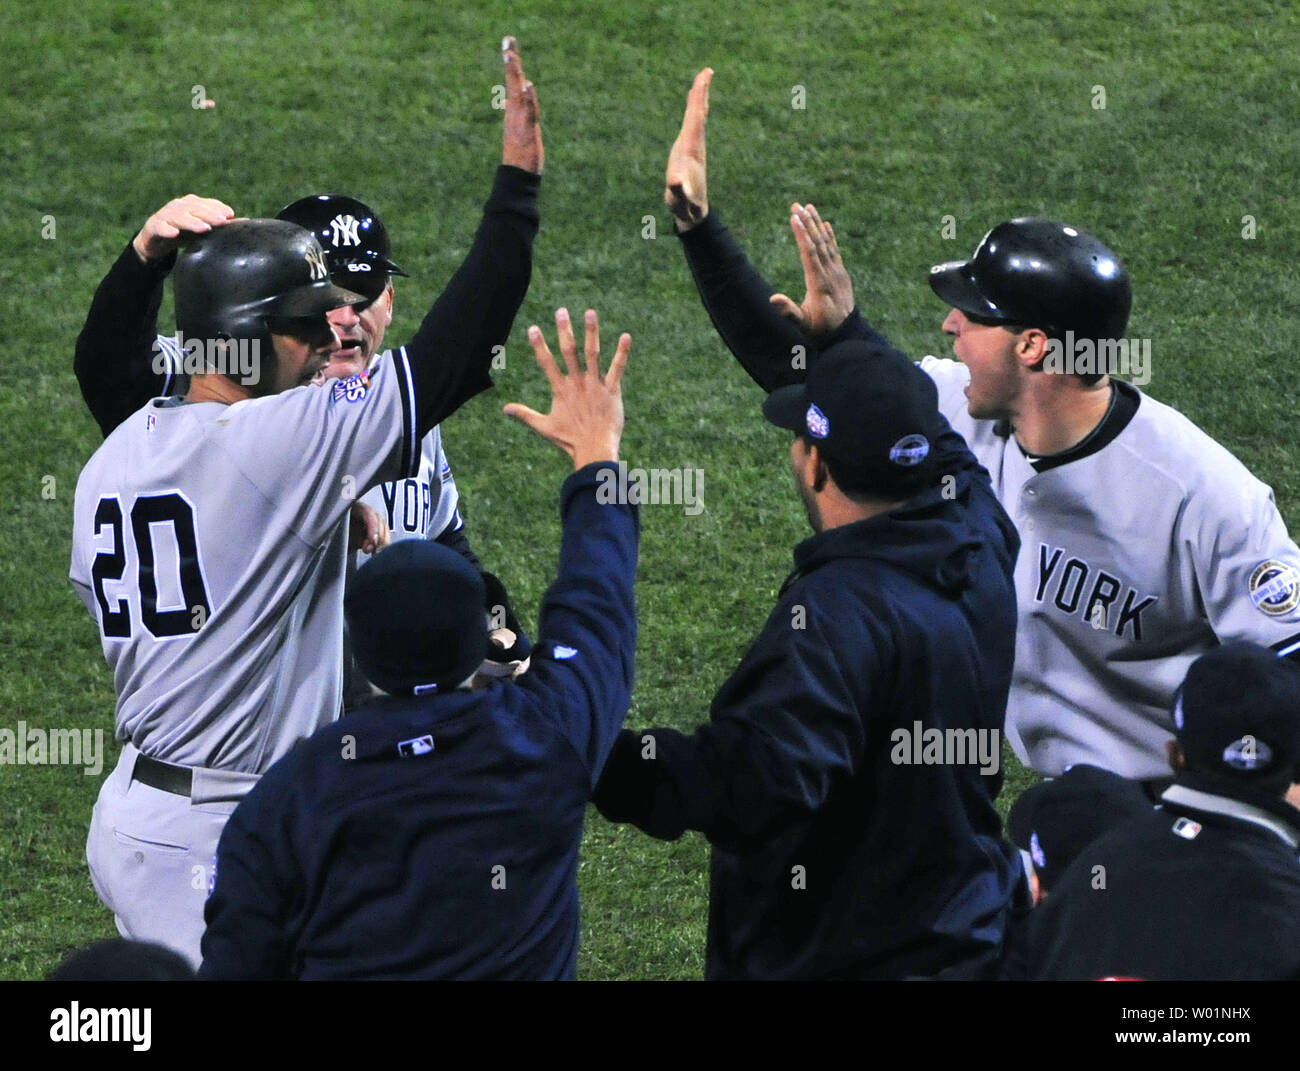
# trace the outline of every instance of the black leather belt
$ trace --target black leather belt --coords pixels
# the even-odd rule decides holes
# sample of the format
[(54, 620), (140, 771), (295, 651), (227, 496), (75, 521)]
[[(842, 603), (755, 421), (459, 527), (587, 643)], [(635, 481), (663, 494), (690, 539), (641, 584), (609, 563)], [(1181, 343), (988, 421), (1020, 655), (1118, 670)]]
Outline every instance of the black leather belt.
[(187, 797), (191, 796), (192, 772), (190, 768), (160, 761), (139, 754), (133, 770), (132, 779), (159, 790)]

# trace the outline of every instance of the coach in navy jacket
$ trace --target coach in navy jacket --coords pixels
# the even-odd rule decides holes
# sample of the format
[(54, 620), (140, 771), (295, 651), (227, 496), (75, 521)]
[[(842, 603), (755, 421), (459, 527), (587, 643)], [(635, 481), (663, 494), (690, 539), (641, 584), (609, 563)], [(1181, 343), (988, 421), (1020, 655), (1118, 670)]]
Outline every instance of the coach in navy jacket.
[[(607, 377), (558, 374), (548, 352), (538, 354), (556, 394), (550, 415), (511, 405), (507, 410), (568, 450), (577, 468), (560, 490), (563, 527), (559, 572), (542, 603), (530, 670), (513, 681), (496, 680), (482, 690), (465, 690), (488, 644), (480, 574), (458, 554), (431, 541), (405, 540), (383, 551), (359, 571), (346, 605), (358, 658), (369, 679), (389, 694), (314, 734), (272, 767), (231, 816), (218, 847), (215, 887), (207, 903), (201, 979), (327, 979), (396, 978), (564, 979), (575, 975), (579, 930), (577, 860), (587, 802), (630, 702), (636, 632), (633, 586), (638, 544), (637, 509), (605, 493), (615, 458), (623, 419), (618, 380), (628, 348), (625, 335)], [(565, 315), (559, 335), (572, 360), (573, 338)], [(587, 320), (591, 346), (596, 322)]]
[(1029, 917), (1008, 965), (1007, 976), (1019, 980), (1088, 980), (1117, 977), (1162, 981), (1225, 980), (1296, 980), (1300, 973), (1300, 812), (1285, 799), (1300, 763), (1300, 668), (1271, 649), (1235, 642), (1201, 655), (1190, 667), (1173, 709), (1176, 740), (1166, 745), (1175, 780), (1162, 794), (1159, 807), (1123, 822), (1082, 850)]
[[(805, 384), (776, 391), (763, 407), (770, 420), (797, 432), (791, 462), (816, 535), (795, 548), (795, 566), (761, 635), (713, 701), (710, 723), (689, 736), (667, 729), (620, 733), (594, 800), (604, 815), (668, 840), (697, 829), (713, 844), (706, 972), (709, 978), (897, 978), (986, 973), (1000, 949), (1008, 907), (1025, 892), (1019, 856), (1003, 839), (994, 801), (1001, 784), (999, 745), (1011, 674), (1016, 621), (1012, 574), (1019, 538), (966, 444), (939, 415), (931, 381), (901, 353), (853, 341), (830, 349), (813, 364)], [(853, 503), (870, 516), (848, 522)]]

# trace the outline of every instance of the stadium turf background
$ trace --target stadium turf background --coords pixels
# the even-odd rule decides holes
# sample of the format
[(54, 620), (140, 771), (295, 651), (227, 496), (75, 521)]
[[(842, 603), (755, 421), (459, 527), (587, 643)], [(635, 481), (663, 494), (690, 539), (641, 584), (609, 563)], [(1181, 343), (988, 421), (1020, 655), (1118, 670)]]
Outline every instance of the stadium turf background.
[[(703, 514), (664, 504), (643, 510), (638, 681), (629, 725), (692, 727), (765, 619), (806, 525), (787, 471), (787, 436), (761, 423), (758, 391), (719, 343), (696, 297), (662, 202), (663, 167), (694, 71), (713, 65), (710, 197), (776, 285), (803, 294), (786, 206), (809, 199), (835, 224), (862, 310), (910, 354), (950, 353), (938, 327), (946, 311), (925, 286), (930, 263), (967, 255), (988, 226), (1012, 215), (1041, 214), (1076, 222), (1107, 240), (1128, 262), (1137, 294), (1129, 335), (1152, 339), (1151, 394), (1184, 410), (1275, 488), (1284, 516), (1299, 509), (1294, 426), (1298, 144), (1299, 16), (1289, 3), (933, 2), (632, 3), (118, 3), (54, 0), (0, 10), (1, 282), (7, 334), (0, 425), (5, 482), (0, 507), (0, 727), (112, 728), (113, 691), (94, 628), (66, 581), (74, 482), (100, 440), (72, 376), (73, 344), (97, 280), (152, 209), (186, 191), (221, 197), (245, 215), (268, 215), (308, 191), (353, 192), (383, 212), (403, 267), (389, 342), (403, 342), (468, 247), (500, 148), (501, 113), (491, 107), (501, 34), (514, 32), (543, 104), (547, 162), (532, 287), (512, 333), (497, 387), (448, 420), (444, 434), (476, 551), (508, 581), (530, 630), (557, 556), (556, 492), (568, 466), (557, 452), (499, 414), (508, 399), (544, 405), (545, 389), (524, 337), (530, 321), (552, 328), (554, 307), (597, 307), (608, 338), (632, 332), (624, 455), (634, 467), (703, 469)], [(112, 748), (97, 778), (76, 767), (0, 766), (0, 979), (39, 978), (72, 948), (115, 931), (87, 880), (83, 841), (97, 787), (117, 757)], [(591, 815), (582, 857), (582, 978), (698, 978), (702, 972), (708, 846), (695, 834), (665, 845)], [(1003, 806), (1032, 778), (1010, 760)], [(192, 87), (202, 85), (217, 107), (195, 111)]]

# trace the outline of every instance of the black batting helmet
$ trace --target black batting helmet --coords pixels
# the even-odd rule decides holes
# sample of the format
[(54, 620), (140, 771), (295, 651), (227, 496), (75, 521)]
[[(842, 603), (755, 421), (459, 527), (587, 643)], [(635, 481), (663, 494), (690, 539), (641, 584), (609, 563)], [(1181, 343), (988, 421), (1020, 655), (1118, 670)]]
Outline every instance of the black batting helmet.
[(377, 212), (356, 198), (340, 195), (320, 194), (299, 199), (281, 210), (277, 218), (295, 223), (311, 231), (317, 238), (326, 253), (331, 275), (336, 283), (362, 291), (370, 296), (377, 295), (387, 283), (389, 275), (406, 275), (391, 258), (387, 231)]
[(301, 227), (281, 220), (251, 219), (227, 223), (188, 242), (180, 252), (173, 273), (176, 322), (183, 335), (198, 338), (263, 339), (269, 343), (269, 319), (324, 317), (329, 310), (366, 301), (362, 295), (336, 286), (330, 281), (324, 252), (315, 238)]
[(948, 304), (980, 320), (1040, 328), (1051, 337), (1062, 338), (1068, 330), (1081, 339), (1116, 339), (1124, 337), (1131, 305), (1131, 287), (1127, 271), (1117, 255), (1095, 237), (1062, 222), (1036, 218), (1018, 218), (997, 225), (984, 236), (970, 260), (943, 263), (930, 268), (929, 282), (934, 292)]

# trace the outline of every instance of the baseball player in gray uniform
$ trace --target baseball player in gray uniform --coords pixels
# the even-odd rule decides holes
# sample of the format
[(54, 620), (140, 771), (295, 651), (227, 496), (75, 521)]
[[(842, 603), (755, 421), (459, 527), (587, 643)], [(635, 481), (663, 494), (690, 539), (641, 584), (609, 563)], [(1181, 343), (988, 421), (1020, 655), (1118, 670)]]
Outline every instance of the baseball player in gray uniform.
[[(1019, 610), (1015, 669), (1006, 724), (1016, 754), (1041, 774), (1056, 775), (1081, 762), (1152, 782), (1166, 779), (1173, 695), (1196, 657), (1223, 642), (1251, 641), (1290, 655), (1300, 650), (1300, 555), (1265, 485), (1185, 416), (1107, 372), (1141, 342), (1125, 339), (1131, 300), (1129, 277), (1120, 259), (1099, 240), (1068, 224), (1029, 218), (1006, 221), (985, 234), (971, 259), (932, 267), (930, 286), (951, 308), (942, 324), (958, 360), (928, 356), (920, 362), (938, 386), (940, 409), (990, 473), (998, 496), (1019, 528), (1023, 541), (1015, 575)], [(801, 380), (820, 349), (847, 338), (884, 339), (858, 313), (832, 229), (811, 205), (792, 205), (791, 222), (808, 286), (802, 304), (777, 293), (757, 274), (709, 204), (706, 191), (705, 130), (711, 69), (698, 74), (668, 166), (665, 195), (703, 301), (726, 344), (766, 391)]]
[[(155, 333), (158, 298), (181, 236), (205, 232), (234, 218), (234, 211), (220, 200), (189, 195), (169, 202), (149, 218), (101, 284), (78, 341), (75, 368), (88, 407), (107, 433), (150, 398), (185, 393), (194, 356), (181, 333), (169, 335)], [(470, 545), (458, 507), (459, 497), (452, 470), (443, 450), (440, 428), (433, 428), (421, 443), (421, 464), (417, 476), (365, 490), (353, 512), (355, 561), (349, 563), (349, 574), (388, 540), (417, 537), (439, 541), (460, 553), (482, 573), (488, 598), (485, 609), (493, 622), (494, 656), (482, 666), (486, 676), (504, 676), (523, 669), (530, 649), (503, 583), (483, 567)], [(351, 197), (313, 195), (294, 202), (276, 216), (312, 231), (322, 246), (333, 282), (362, 294), (366, 302), (333, 310), (328, 315), (341, 344), (314, 382), (324, 383), (361, 373), (377, 360), (394, 309), (393, 275), (406, 275), (392, 259), (386, 226), (372, 208)], [(447, 322), (456, 302), (440, 298), (407, 348), (463, 346), (489, 349), (499, 330), (498, 317), (462, 318), (453, 326)], [(369, 700), (370, 690), (345, 644), (345, 707)]]
[[(260, 775), (296, 741), (338, 716), (341, 696), (342, 594), (347, 562), (347, 516), (356, 490), (417, 475), (423, 438), (462, 402), (490, 385), (491, 349), (444, 354), (434, 349), (388, 351), (368, 369), (321, 387), (311, 385), (341, 346), (327, 312), (368, 299), (331, 283), (325, 253), (310, 232), (283, 220), (236, 220), (202, 235), (180, 252), (173, 274), (177, 324), (185, 338), (208, 340), (206, 368), (192, 376), (185, 396), (155, 399), (119, 424), (84, 468), (77, 485), (70, 578), (99, 627), (117, 693), (116, 732), (124, 753), (99, 793), (86, 848), (93, 882), (124, 936), (173, 946), (197, 964), (212, 861), (223, 821)], [(460, 313), (498, 316), (503, 341), (529, 279), (542, 149), (535, 94), (512, 46), (506, 52), (508, 94), (504, 159), (466, 264), (463, 290), (476, 304)], [(230, 370), (229, 354), (255, 342), (261, 356), (260, 375), (250, 384)]]

